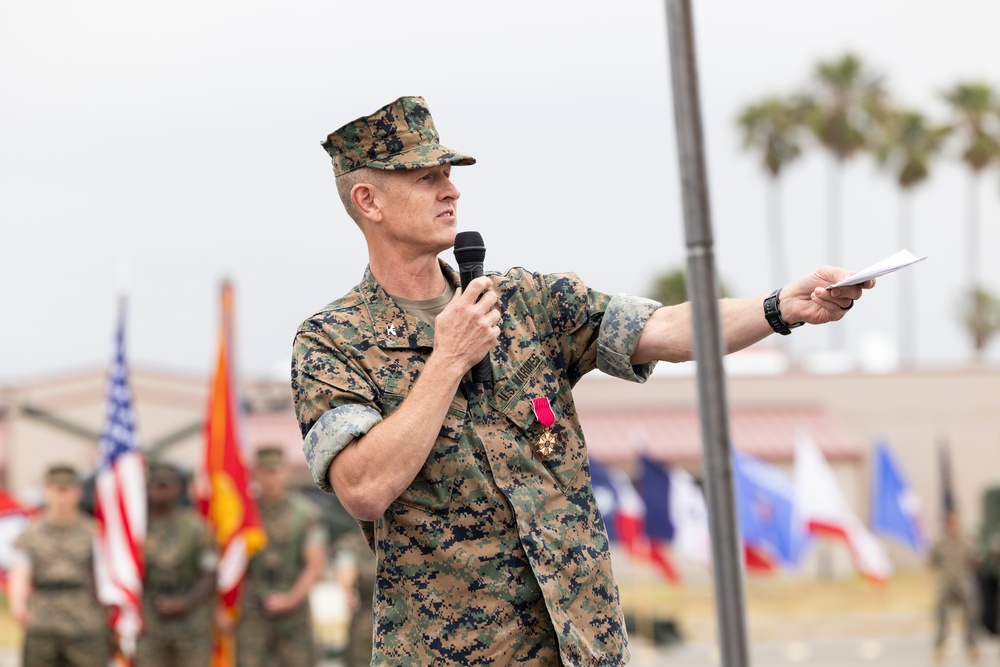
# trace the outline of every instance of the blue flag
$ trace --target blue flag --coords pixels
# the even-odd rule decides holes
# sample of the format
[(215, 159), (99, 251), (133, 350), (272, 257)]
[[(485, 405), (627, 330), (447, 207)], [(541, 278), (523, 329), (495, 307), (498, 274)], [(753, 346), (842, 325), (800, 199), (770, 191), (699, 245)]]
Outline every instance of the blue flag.
[(609, 540), (613, 542), (621, 541), (617, 529), (616, 515), (619, 503), (617, 491), (610, 478), (608, 471), (605, 466), (591, 459), (590, 461), (591, 481), (596, 501), (605, 524)]
[(879, 442), (874, 449), (872, 469), (871, 512), (871, 526), (873, 531), (896, 539), (918, 552), (924, 552), (926, 545), (919, 519), (919, 501), (902, 473), (889, 448), (887, 443)]
[(741, 535), (745, 546), (764, 554), (786, 566), (793, 566), (797, 564), (807, 540), (806, 536), (793, 525), (793, 484), (790, 476), (777, 467), (734, 449), (733, 454), (735, 495)]
[(639, 486), (639, 492), (646, 504), (646, 533), (650, 538), (669, 543), (673, 541), (675, 536), (675, 526), (671, 514), (672, 509), (671, 494), (671, 479), (668, 471), (646, 457), (642, 457), (642, 470)]
[(671, 553), (685, 556), (693, 561), (708, 565), (711, 561), (711, 544), (708, 512), (703, 491), (699, 482), (686, 470), (677, 466), (670, 466), (642, 457), (641, 477), (638, 487), (646, 508), (645, 521), (645, 532), (653, 544), (671, 544)]

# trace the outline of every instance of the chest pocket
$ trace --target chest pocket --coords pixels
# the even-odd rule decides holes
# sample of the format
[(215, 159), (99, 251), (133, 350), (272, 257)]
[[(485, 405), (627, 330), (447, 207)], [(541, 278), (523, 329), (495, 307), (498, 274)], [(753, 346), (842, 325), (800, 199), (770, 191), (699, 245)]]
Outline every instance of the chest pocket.
[[(543, 355), (535, 349), (497, 391), (490, 402), (493, 408), (499, 411), (518, 428), (519, 446), (524, 447), (524, 457), (531, 456), (540, 461), (563, 489), (570, 487), (582, 468), (587, 456), (583, 440), (580, 436), (574, 405), (568, 389), (565, 394), (561, 392), (557, 374)], [(551, 430), (556, 439), (553, 451), (547, 455), (538, 454), (536, 444), (545, 430), (534, 414), (531, 400), (541, 397), (548, 398), (555, 420)]]
[[(416, 477), (395, 502), (404, 505), (434, 512), (447, 512), (456, 485), (462, 457), (461, 440), (464, 430), (468, 405), (463, 397), (457, 395), (449, 408), (432, 449)], [(409, 392), (409, 385), (400, 378), (394, 378), (389, 381), (383, 394), (382, 409), (386, 418), (397, 410)]]

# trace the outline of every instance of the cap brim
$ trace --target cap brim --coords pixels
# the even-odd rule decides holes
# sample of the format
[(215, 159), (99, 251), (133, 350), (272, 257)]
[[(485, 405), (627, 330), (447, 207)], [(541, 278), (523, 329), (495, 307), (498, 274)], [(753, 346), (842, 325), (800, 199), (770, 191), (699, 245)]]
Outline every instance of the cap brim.
[(381, 160), (371, 160), (365, 164), (370, 168), (386, 170), (400, 170), (415, 169), (446, 164), (450, 164), (454, 166), (466, 166), (476, 164), (476, 159), (470, 156), (459, 153), (439, 144), (432, 145), (419, 145)]

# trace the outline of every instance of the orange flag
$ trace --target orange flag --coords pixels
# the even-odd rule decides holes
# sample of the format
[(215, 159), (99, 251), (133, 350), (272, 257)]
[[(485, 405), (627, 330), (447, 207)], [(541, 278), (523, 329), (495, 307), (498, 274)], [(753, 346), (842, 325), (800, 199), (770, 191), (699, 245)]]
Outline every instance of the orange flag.
[[(265, 546), (266, 539), (254, 500), (249, 494), (247, 474), (240, 448), (236, 394), (231, 353), (232, 346), (233, 290), (229, 282), (224, 280), (221, 291), (222, 314), (216, 366), (210, 389), (205, 434), (204, 478), (201, 487), (201, 509), (216, 537), (221, 555), (217, 583), (221, 614), (225, 615), (228, 625), (232, 625), (237, 616), (240, 590), (249, 557)], [(232, 633), (217, 633), (214, 667), (229, 667), (235, 663)]]

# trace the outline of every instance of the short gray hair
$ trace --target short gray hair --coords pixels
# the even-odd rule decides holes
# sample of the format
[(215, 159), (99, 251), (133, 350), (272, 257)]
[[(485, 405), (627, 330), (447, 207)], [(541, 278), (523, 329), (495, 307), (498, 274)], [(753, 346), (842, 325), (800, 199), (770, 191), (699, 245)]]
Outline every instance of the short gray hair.
[(361, 222), (361, 216), (351, 200), (351, 193), (355, 185), (363, 183), (380, 186), (385, 182), (385, 174), (383, 170), (366, 167), (362, 167), (343, 174), (335, 178), (337, 190), (345, 209), (354, 222), (360, 226)]

